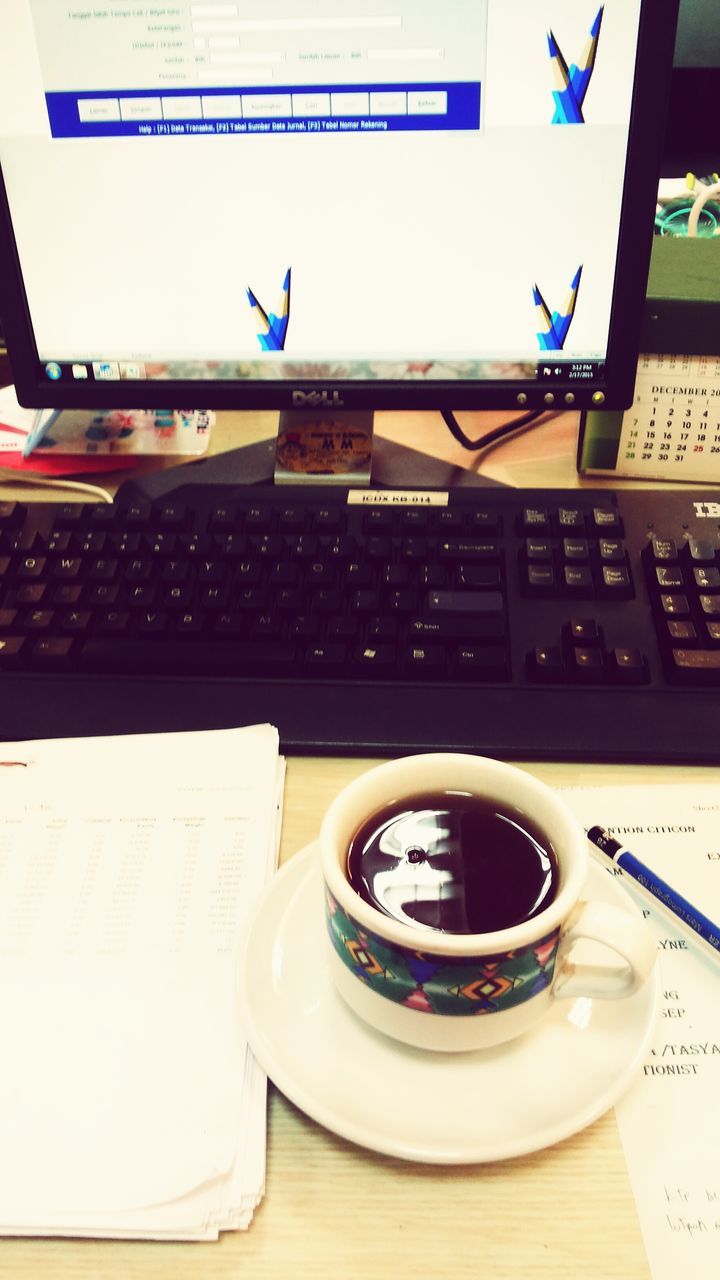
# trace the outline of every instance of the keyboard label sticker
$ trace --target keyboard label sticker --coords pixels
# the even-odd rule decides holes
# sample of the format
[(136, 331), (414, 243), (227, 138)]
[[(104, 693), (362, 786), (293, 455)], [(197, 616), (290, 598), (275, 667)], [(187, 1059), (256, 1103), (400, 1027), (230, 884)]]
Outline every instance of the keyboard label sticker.
[(438, 506), (447, 507), (449, 499), (448, 492), (428, 491), (378, 490), (370, 489), (366, 490), (352, 490), (348, 492), (348, 505), (399, 506)]

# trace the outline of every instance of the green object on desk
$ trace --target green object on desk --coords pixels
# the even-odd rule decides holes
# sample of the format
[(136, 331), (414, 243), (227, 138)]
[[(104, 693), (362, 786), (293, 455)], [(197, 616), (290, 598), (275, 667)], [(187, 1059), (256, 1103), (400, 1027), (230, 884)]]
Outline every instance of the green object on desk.
[(720, 352), (720, 238), (709, 239), (667, 236), (656, 236), (653, 241), (647, 291), (639, 344), (640, 352), (716, 355)]
[(577, 467), (580, 473), (586, 470), (611, 471), (615, 469), (618, 455), (622, 422), (624, 416), (622, 411), (590, 411), (582, 416), (581, 429), (579, 435)]

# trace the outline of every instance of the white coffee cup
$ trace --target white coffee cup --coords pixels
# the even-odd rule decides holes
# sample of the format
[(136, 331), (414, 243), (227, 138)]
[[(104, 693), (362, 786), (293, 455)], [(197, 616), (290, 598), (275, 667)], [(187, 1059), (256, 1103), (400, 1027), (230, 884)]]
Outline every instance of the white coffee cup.
[[(649, 977), (657, 953), (651, 933), (640, 916), (606, 902), (582, 900), (589, 865), (586, 836), (560, 796), (530, 774), (502, 762), (473, 755), (438, 753), (401, 758), (381, 765), (356, 778), (333, 800), (322, 822), (319, 841), (324, 884), (329, 966), (337, 989), (352, 1010), (373, 1028), (415, 1047), (445, 1051), (476, 1049), (500, 1044), (527, 1031), (548, 1013), (555, 1000), (569, 997), (620, 998), (630, 995)], [(554, 897), (540, 913), (513, 926), (487, 933), (449, 933), (397, 920), (362, 898), (348, 879), (347, 860), (349, 845), (360, 827), (375, 814), (400, 802), (442, 792), (467, 794), (493, 801), (501, 812), (527, 822), (541, 832), (557, 858), (558, 884)], [(595, 944), (589, 959), (579, 953), (588, 942)]]

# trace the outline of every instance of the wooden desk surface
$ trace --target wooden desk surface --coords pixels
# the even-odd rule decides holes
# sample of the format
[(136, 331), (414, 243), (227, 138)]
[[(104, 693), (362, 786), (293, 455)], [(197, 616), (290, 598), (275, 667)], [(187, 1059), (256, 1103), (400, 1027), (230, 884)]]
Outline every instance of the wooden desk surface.
[[(578, 426), (578, 414), (547, 415), (533, 430), (523, 430), (499, 444), (476, 454), (467, 451), (452, 438), (439, 413), (398, 413), (378, 412), (375, 417), (375, 432), (379, 440), (406, 446), (460, 467), (472, 470), (492, 481), (522, 486), (543, 485), (554, 487), (574, 487), (580, 484), (575, 466)], [(270, 412), (219, 412), (210, 437), (209, 456), (223, 453), (238, 446), (272, 438), (277, 429), (277, 414)], [(101, 473), (81, 478), (97, 483), (113, 492), (126, 479), (176, 465), (176, 459), (141, 457), (134, 471)], [(469, 413), (458, 415), (464, 430), (473, 439), (516, 415), (505, 413)], [(73, 500), (72, 494), (12, 483), (0, 484), (0, 494), (4, 497)]]
[[(648, 1270), (613, 1111), (581, 1133), (547, 1150), (514, 1160), (486, 1165), (443, 1168), (414, 1165), (366, 1152), (321, 1129), (270, 1088), (267, 1192), (248, 1233), (227, 1234), (216, 1244), (162, 1244), (49, 1240), (0, 1240), (0, 1276), (20, 1280), (98, 1280), (109, 1276), (118, 1280), (227, 1280), (231, 1277), (306, 1280), (382, 1280), (402, 1273), (418, 1280), (461, 1277), (503, 1280), (564, 1275), (591, 1280), (648, 1280)], [(488, 454), (482, 465), (493, 478), (523, 484), (576, 485), (574, 462), (577, 418), (566, 414)], [(286, 860), (316, 836), (322, 812), (341, 786), (375, 761), (295, 758), (289, 760), (281, 858)], [(696, 769), (532, 764), (529, 771), (553, 784), (715, 781), (714, 769)], [(468, 462), (438, 419), (419, 421), (413, 434), (415, 446), (443, 453), (449, 460)], [(380, 415), (379, 433), (398, 436), (408, 424), (395, 415)], [(215, 433), (215, 448), (234, 438), (238, 422), (228, 414)], [(479, 435), (480, 415), (467, 415), (466, 430)], [(259, 438), (270, 433), (258, 427)]]

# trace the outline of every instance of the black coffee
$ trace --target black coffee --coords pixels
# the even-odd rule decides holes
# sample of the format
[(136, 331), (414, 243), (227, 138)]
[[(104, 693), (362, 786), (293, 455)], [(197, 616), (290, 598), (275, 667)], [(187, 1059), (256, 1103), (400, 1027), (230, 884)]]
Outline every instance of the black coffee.
[(549, 905), (556, 893), (559, 880), (557, 858), (547, 838), (522, 816), (484, 799), (462, 794), (442, 792), (415, 797), (376, 813), (361, 826), (350, 843), (347, 864), (348, 880), (366, 902), (398, 921), (450, 933), (483, 933), (503, 929), (532, 918)]

